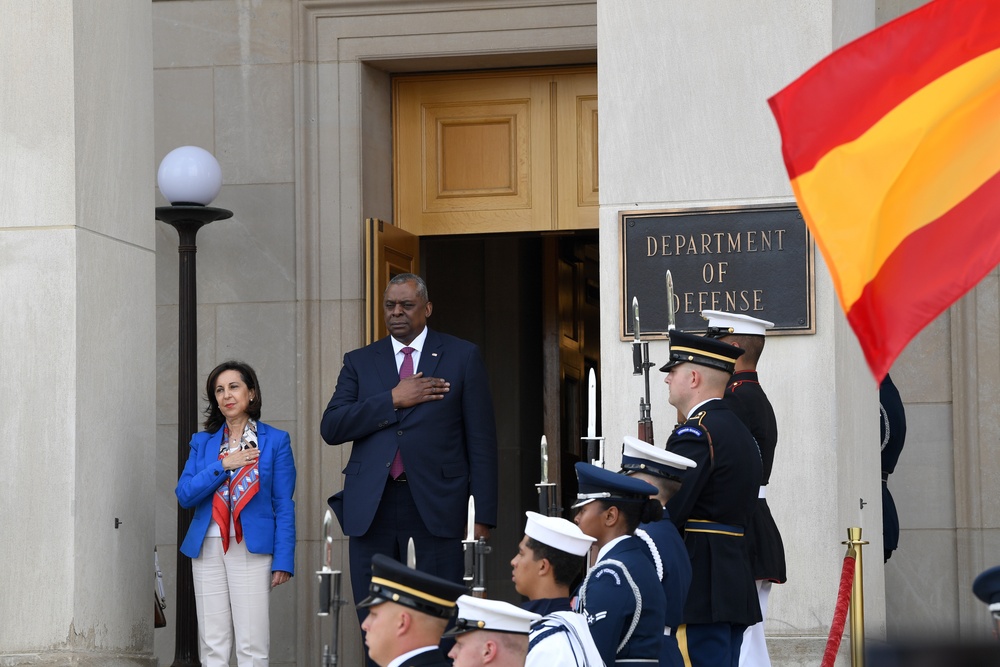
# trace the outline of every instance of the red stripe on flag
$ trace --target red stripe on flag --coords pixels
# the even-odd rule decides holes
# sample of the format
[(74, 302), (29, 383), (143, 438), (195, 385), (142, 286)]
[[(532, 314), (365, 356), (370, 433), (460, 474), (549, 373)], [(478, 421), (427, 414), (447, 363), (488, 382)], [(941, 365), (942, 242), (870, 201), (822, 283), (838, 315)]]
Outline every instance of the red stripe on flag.
[(1000, 235), (996, 232), (1000, 221), (1000, 173), (992, 177), (971, 195), (939, 218), (905, 238), (882, 266), (875, 278), (867, 285), (846, 316), (856, 334), (871, 370), (879, 382), (883, 379), (895, 358), (918, 332), (976, 284), (1000, 262)]
[(936, 0), (863, 36), (832, 53), (768, 101), (784, 138), (782, 152), (791, 180), (811, 170), (823, 155), (835, 147), (858, 138), (882, 117), (914, 93), (958, 66), (1000, 47), (1000, 0)]

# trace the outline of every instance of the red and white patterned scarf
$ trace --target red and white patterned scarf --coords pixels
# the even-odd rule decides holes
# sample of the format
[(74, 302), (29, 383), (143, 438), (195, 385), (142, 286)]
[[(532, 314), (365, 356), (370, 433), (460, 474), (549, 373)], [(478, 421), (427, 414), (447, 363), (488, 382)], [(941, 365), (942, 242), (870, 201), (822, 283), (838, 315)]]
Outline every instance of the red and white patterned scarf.
[[(216, 492), (213, 499), (213, 519), (219, 526), (221, 533), (224, 553), (228, 551), (230, 532), (230, 514), (234, 526), (237, 543), (241, 543), (243, 535), (240, 514), (259, 489), (258, 457), (253, 463), (234, 470)], [(228, 445), (230, 435), (228, 425), (224, 426), (219, 456), (220, 461), (233, 452), (252, 448), (258, 450), (257, 429), (256, 422), (252, 419), (247, 422), (242, 435), (240, 447), (231, 451)]]

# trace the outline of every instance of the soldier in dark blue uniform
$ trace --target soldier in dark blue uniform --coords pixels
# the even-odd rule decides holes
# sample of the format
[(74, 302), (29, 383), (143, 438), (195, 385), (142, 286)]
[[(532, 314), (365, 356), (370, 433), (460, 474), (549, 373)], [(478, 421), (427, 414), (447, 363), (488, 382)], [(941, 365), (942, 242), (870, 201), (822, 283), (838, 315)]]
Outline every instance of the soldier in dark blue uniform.
[(996, 566), (986, 570), (978, 575), (973, 583), (973, 592), (979, 600), (987, 604), (994, 624), (994, 638), (1000, 639), (1000, 566)]
[[(692, 576), (691, 565), (686, 546), (677, 528), (669, 519), (669, 514), (665, 509), (663, 518), (659, 521), (641, 524), (635, 533), (645, 544), (660, 577), (666, 600), (666, 617), (659, 665), (669, 667), (683, 667), (684, 663), (676, 639), (677, 628), (683, 623), (683, 612)], [(694, 461), (665, 450), (657, 448), (634, 437), (626, 436), (623, 443), (622, 468), (626, 474), (650, 483), (658, 489), (656, 500), (665, 505), (681, 485), (685, 471), (696, 466)]]
[(744, 533), (756, 505), (762, 469), (759, 450), (749, 430), (721, 400), (737, 359), (744, 350), (717, 340), (674, 331), (670, 332), (670, 361), (661, 368), (667, 375), (671, 403), (687, 420), (676, 427), (665, 445), (668, 450), (695, 461), (697, 467), (686, 472), (684, 483), (667, 505), (671, 520), (682, 530), (692, 565), (692, 581), (684, 611), (684, 623), (678, 631), (678, 644), (687, 662), (696, 667), (737, 667), (744, 629), (762, 620)]
[(449, 620), (456, 612), (458, 598), (466, 592), (464, 586), (410, 568), (387, 556), (376, 554), (372, 559), (372, 575), (367, 598), (359, 602), (358, 607), (370, 610), (362, 625), (370, 658), (383, 667), (391, 663), (396, 667), (449, 667), (451, 663), (440, 649), (439, 644)]
[(898, 545), (900, 527), (896, 506), (887, 485), (889, 475), (893, 473), (904, 446), (906, 433), (906, 419), (904, 407), (899, 393), (888, 373), (880, 385), (879, 393), (880, 401), (881, 467), (883, 514), (884, 561), (888, 560)]
[[(768, 600), (772, 585), (785, 583), (787, 579), (783, 541), (766, 500), (766, 489), (769, 483), (777, 442), (777, 423), (774, 411), (760, 383), (756, 369), (765, 344), (765, 332), (774, 326), (772, 322), (736, 313), (707, 310), (701, 314), (709, 322), (707, 335), (744, 349), (745, 353), (737, 359), (734, 372), (727, 385), (723, 400), (750, 430), (759, 448), (762, 461), (762, 476), (757, 504), (747, 528), (745, 538), (751, 559), (762, 617), (766, 619)], [(762, 622), (747, 628), (740, 654), (740, 667), (769, 667), (770, 663)]]
[(576, 611), (585, 614), (593, 639), (607, 667), (618, 665), (650, 665), (658, 663), (665, 620), (665, 598), (656, 572), (643, 544), (633, 533), (640, 523), (658, 520), (663, 510), (658, 502), (649, 498), (658, 491), (651, 484), (586, 463), (576, 463), (579, 491), (574, 520), (584, 533), (596, 539), (595, 548), (599, 550), (594, 565), (579, 588)]

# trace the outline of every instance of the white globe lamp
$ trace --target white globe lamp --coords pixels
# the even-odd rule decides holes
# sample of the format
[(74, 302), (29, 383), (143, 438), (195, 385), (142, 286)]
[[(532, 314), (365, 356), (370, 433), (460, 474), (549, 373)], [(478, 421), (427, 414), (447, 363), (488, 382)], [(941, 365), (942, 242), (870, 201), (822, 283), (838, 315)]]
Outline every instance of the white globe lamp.
[(161, 162), (157, 174), (157, 180), (159, 188), (164, 197), (173, 205), (196, 205), (207, 206), (218, 196), (222, 185), (222, 173), (219, 163), (211, 153), (197, 146), (181, 146), (168, 153)]

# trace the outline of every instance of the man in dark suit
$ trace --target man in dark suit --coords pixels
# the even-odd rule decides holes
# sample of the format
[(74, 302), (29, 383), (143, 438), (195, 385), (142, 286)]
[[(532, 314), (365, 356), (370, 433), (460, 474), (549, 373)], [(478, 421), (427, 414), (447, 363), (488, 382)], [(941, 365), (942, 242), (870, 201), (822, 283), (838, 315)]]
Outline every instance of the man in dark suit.
[(493, 406), (486, 369), (476, 345), (429, 329), (425, 324), (432, 311), (425, 282), (414, 274), (395, 275), (384, 293), (383, 308), (389, 336), (345, 355), (335, 392), (322, 417), (321, 433), (325, 441), (333, 446), (353, 441), (350, 458), (344, 470), (344, 489), (329, 500), (349, 540), (349, 564), (355, 603), (368, 591), (374, 553), (403, 560), (409, 538), (414, 540), (419, 570), (460, 583), (464, 567), (461, 540), (465, 538), (470, 493), (475, 499), (475, 534), (488, 538), (497, 514), (497, 446)]
[(669, 436), (665, 449), (696, 462), (697, 467), (687, 469), (682, 486), (665, 505), (672, 521), (682, 530), (692, 567), (692, 580), (683, 613), (684, 623), (678, 631), (678, 643), (686, 664), (737, 667), (745, 628), (762, 620), (750, 559), (743, 535), (755, 509), (762, 472), (760, 452), (749, 430), (721, 399), (742, 349), (714, 339), (674, 331), (670, 332), (670, 360), (662, 367), (669, 387), (669, 401), (686, 419)]

